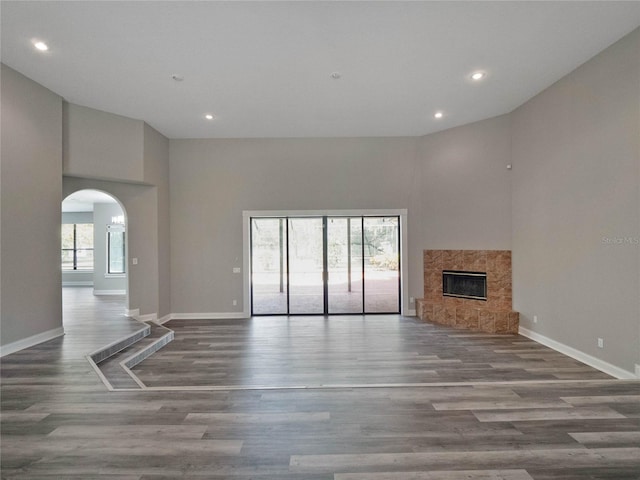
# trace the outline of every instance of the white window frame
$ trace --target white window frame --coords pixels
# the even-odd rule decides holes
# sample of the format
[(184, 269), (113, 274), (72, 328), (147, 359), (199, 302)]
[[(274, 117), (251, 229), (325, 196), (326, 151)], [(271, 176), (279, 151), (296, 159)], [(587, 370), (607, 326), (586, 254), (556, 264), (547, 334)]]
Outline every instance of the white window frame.
[[(106, 253), (105, 257), (106, 259), (106, 273), (104, 274), (105, 278), (126, 278), (127, 273), (126, 246), (126, 229), (124, 224), (113, 224), (107, 225), (106, 234), (106, 241), (105, 245)], [(124, 272), (111, 273), (109, 272), (110, 266), (110, 233), (123, 233), (125, 234), (123, 262), (124, 268)]]

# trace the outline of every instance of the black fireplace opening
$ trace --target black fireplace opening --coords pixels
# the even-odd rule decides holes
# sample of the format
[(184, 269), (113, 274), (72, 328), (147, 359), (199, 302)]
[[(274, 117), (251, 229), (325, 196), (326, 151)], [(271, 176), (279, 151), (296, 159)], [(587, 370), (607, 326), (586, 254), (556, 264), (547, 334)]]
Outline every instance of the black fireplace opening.
[(481, 300), (487, 301), (486, 272), (480, 272), (458, 271), (448, 270), (442, 272), (443, 280), (443, 296)]

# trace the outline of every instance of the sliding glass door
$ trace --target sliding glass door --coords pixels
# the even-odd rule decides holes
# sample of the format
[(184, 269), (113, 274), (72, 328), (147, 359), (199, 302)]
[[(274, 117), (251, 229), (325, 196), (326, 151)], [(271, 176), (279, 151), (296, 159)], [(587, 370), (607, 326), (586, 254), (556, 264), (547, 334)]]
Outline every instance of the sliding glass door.
[(362, 246), (362, 217), (329, 217), (327, 224), (328, 307), (328, 313), (332, 314), (345, 313), (364, 313), (363, 303)]
[(324, 314), (323, 249), (323, 218), (288, 218), (289, 230), (289, 314)]
[(398, 308), (400, 297), (400, 272), (399, 267), (400, 263), (399, 240), (399, 217), (363, 217), (364, 256), (364, 282), (366, 286), (364, 297), (364, 308), (367, 313), (382, 313), (387, 312), (394, 307)]
[(288, 271), (286, 250), (287, 240), (287, 220), (283, 218), (251, 218), (251, 238), (252, 298), (253, 315), (288, 314), (288, 286), (287, 271)]
[(400, 222), (397, 216), (324, 216), (308, 217), (250, 218), (252, 315), (286, 315), (400, 313)]

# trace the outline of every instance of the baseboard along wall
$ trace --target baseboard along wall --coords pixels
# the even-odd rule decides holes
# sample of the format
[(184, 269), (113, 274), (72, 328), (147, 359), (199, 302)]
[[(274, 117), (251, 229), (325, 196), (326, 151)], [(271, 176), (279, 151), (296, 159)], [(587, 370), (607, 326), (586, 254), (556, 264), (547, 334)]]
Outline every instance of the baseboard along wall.
[[(519, 328), (519, 334), (528, 338), (588, 365), (612, 376), (619, 379), (631, 380), (640, 378), (640, 376), (636, 373), (628, 371), (581, 351), (521, 326)], [(640, 369), (636, 364), (636, 372)]]
[(11, 354), (30, 347), (46, 342), (64, 335), (64, 330), (63, 326), (58, 328), (54, 329), (31, 336), (5, 345), (0, 347), (0, 357)]

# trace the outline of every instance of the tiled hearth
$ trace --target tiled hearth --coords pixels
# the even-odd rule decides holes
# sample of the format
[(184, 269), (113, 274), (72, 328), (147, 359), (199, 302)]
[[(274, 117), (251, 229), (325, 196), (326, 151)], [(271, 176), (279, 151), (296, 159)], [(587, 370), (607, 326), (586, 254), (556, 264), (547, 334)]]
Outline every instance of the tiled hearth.
[[(512, 310), (512, 284), (511, 251), (505, 250), (424, 250), (424, 299), (417, 299), (417, 315), (424, 320), (457, 328), (492, 333), (518, 333), (519, 313)], [(442, 270), (487, 272), (487, 301), (443, 296)]]

